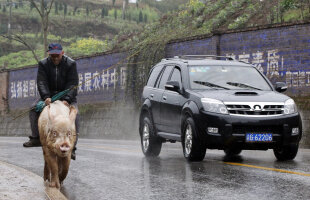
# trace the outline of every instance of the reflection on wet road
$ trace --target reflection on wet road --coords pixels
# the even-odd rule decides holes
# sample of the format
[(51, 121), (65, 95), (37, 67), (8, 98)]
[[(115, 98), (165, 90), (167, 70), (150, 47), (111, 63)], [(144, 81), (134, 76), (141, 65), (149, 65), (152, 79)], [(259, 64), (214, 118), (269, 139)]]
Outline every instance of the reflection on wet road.
[[(61, 190), (69, 199), (171, 199), (282, 199), (310, 199), (310, 150), (301, 149), (294, 161), (280, 162), (276, 161), (272, 151), (243, 151), (240, 156), (229, 158), (225, 157), (223, 151), (208, 150), (205, 159), (201, 162), (188, 163), (183, 157), (180, 143), (172, 144), (168, 143), (163, 145), (162, 152), (158, 158), (145, 158), (140, 149), (139, 141), (94, 140), (80, 139), (78, 144), (77, 159), (71, 163), (69, 174)], [(31, 171), (41, 176), (43, 175), (43, 157), (41, 148), (23, 148), (22, 144), (27, 138), (6, 138), (0, 137), (0, 160), (8, 162)]]

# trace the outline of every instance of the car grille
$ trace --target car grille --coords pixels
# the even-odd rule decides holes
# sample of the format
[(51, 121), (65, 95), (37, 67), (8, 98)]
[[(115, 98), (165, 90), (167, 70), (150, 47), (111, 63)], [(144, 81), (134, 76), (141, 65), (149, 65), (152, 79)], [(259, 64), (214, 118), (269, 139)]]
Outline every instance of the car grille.
[(282, 115), (284, 112), (284, 105), (265, 105), (252, 103), (252, 105), (240, 104), (226, 104), (227, 109), (230, 114), (235, 115), (241, 115), (260, 116), (265, 116)]
[(238, 134), (255, 133), (266, 133), (281, 134), (282, 130), (282, 127), (280, 126), (233, 126), (232, 131), (233, 134)]

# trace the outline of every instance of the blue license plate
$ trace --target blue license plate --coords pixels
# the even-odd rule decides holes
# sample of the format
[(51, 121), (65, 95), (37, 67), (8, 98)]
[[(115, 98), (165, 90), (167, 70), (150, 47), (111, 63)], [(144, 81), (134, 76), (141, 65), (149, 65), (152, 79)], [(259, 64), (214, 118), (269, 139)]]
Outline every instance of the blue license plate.
[(246, 136), (246, 142), (272, 142), (273, 138), (272, 134), (270, 133), (247, 133)]

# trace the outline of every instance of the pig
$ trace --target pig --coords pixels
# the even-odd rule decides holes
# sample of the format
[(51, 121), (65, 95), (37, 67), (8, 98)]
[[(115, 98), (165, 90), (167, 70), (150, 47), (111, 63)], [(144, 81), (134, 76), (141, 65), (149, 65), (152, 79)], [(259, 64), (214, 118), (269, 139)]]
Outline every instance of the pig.
[(55, 187), (59, 189), (62, 184), (68, 173), (69, 168), (71, 159), (71, 155), (74, 144), (76, 140), (76, 134), (75, 121), (77, 113), (77, 109), (73, 106), (69, 106), (65, 105), (62, 101), (55, 101), (43, 109), (38, 120), (39, 133), (40, 137), (40, 141), (42, 145), (43, 153), (45, 163), (44, 166), (44, 181), (48, 181), (50, 187)]

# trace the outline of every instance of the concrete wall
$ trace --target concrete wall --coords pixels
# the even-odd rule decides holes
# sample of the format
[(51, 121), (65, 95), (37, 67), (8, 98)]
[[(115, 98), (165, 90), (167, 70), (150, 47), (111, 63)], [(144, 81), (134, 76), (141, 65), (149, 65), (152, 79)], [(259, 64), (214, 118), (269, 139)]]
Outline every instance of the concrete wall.
[[(139, 114), (133, 107), (133, 106), (121, 104), (113, 104), (103, 104), (83, 105), (79, 105), (80, 115), (80, 137), (89, 138), (119, 139), (139, 139), (138, 128), (138, 124)], [(29, 121), (28, 114), (15, 120), (12, 119), (21, 113), (21, 111), (14, 111), (9, 114), (4, 115), (0, 115), (0, 136), (27, 136), (31, 135), (30, 125)]]

